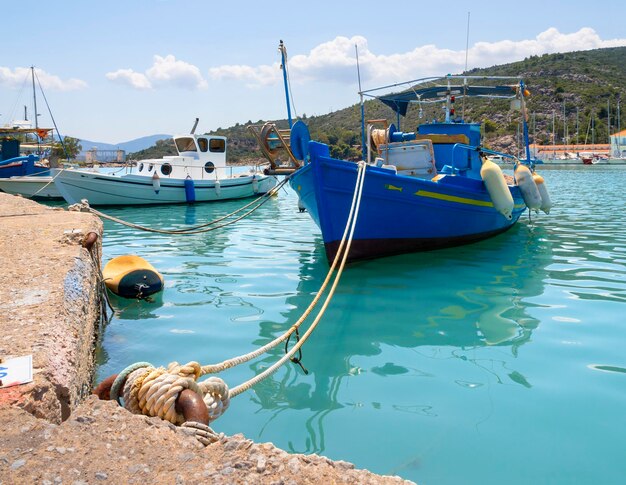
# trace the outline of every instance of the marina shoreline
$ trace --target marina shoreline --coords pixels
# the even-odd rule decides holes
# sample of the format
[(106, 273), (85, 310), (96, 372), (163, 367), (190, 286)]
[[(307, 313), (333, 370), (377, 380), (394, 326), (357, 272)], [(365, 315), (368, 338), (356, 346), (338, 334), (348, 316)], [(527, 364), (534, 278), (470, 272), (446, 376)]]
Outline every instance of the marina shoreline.
[[(91, 214), (47, 207), (23, 198), (0, 193), (0, 275), (5, 284), (0, 287), (0, 358), (5, 359), (32, 354), (33, 380), (27, 384), (0, 389), (0, 419), (3, 424), (0, 452), (0, 483), (159, 483), (312, 483), (381, 484), (413, 483), (394, 477), (377, 475), (342, 461), (334, 461), (319, 455), (290, 454), (269, 443), (257, 444), (240, 434), (225, 437), (206, 447), (184, 428), (176, 427), (161, 419), (132, 414), (112, 401), (101, 401), (91, 393), (95, 364), (94, 351), (103, 331), (99, 324), (99, 264), (101, 256), (102, 222)], [(90, 250), (84, 245), (90, 232), (99, 236)]]

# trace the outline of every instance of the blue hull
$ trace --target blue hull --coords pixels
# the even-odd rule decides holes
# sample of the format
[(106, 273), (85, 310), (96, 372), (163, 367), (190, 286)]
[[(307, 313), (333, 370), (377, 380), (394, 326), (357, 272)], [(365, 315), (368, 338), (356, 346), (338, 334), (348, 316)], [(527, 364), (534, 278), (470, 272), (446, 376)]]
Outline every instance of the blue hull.
[(35, 163), (38, 159), (37, 157), (29, 157), (26, 156), (22, 157), (17, 157), (6, 160), (0, 161), (0, 178), (7, 178), (17, 176), (46, 175), (49, 175), (50, 169)]
[[(467, 244), (494, 236), (512, 227), (526, 207), (517, 186), (509, 186), (515, 203), (512, 220), (507, 219), (495, 209), (482, 180), (461, 176), (444, 176), (435, 181), (396, 174), (390, 170), (369, 165), (366, 170), (362, 199), (348, 261), (352, 262), (410, 252), (423, 251)], [(291, 175), (290, 184), (299, 196), (301, 202), (321, 230), (329, 262), (334, 258), (345, 228), (355, 187), (357, 172), (357, 164), (328, 157), (311, 150), (311, 162)]]

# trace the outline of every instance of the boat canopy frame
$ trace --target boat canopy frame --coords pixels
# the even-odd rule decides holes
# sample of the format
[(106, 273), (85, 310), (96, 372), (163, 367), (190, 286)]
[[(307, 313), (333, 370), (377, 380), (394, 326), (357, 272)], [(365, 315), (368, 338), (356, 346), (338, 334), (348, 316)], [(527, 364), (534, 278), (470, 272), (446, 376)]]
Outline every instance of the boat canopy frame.
[[(359, 94), (361, 99), (363, 160), (366, 158), (365, 147), (365, 134), (363, 114), (364, 98), (367, 97), (377, 99), (389, 107), (395, 112), (398, 119), (398, 128), (400, 124), (400, 116), (406, 116), (408, 106), (412, 103), (424, 104), (439, 103), (446, 103), (446, 123), (456, 122), (451, 119), (452, 107), (455, 98), (474, 97), (494, 99), (494, 98), (519, 100), (522, 117), (526, 157), (527, 163), (532, 164), (530, 155), (527, 114), (524, 97), (528, 95), (523, 78), (519, 76), (481, 76), (453, 75), (449, 74), (444, 76), (426, 77), (366, 90), (361, 90)], [(468, 81), (479, 81), (514, 81), (514, 84), (479, 85), (469, 85)], [(408, 89), (396, 93), (380, 94), (373, 94), (384, 90), (409, 85)], [(463, 80), (462, 84), (452, 84), (452, 80)]]
[[(395, 111), (398, 115), (405, 116), (410, 103), (421, 103), (428, 104), (446, 102), (449, 96), (454, 96), (459, 98), (468, 97), (476, 97), (510, 99), (516, 98), (519, 94), (521, 77), (515, 76), (476, 76), (448, 75), (447, 76), (427, 77), (389, 85), (362, 91), (358, 94), (367, 97), (377, 99)], [(515, 84), (503, 84), (492, 86), (471, 85), (467, 84), (467, 80), (515, 81)], [(382, 94), (373, 94), (377, 92), (409, 84), (410, 88), (396, 93)], [(447, 84), (437, 84), (423, 87), (419, 86), (436, 82), (447, 82)], [(450, 84), (452, 80), (463, 80), (463, 84)]]

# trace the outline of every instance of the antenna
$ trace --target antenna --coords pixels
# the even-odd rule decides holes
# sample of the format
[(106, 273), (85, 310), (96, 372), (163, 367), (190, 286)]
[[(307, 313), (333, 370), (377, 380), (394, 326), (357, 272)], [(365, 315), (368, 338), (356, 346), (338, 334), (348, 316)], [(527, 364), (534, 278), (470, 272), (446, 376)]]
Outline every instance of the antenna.
[(468, 65), (468, 60), (469, 40), (470, 19), (470, 13), (468, 10), (467, 21), (466, 44), (465, 66), (465, 71), (467, 71)]
[(361, 130), (362, 152), (363, 160), (367, 159), (366, 158), (366, 142), (365, 137), (364, 114), (364, 99), (362, 91), (361, 83), (360, 68), (358, 52), (358, 47), (355, 43), (356, 62), (357, 66), (357, 71), (359, 91), (360, 100), (361, 120)]
[(195, 131), (197, 127), (199, 120), (199, 118), (196, 118), (193, 126), (191, 130), (190, 134), (195, 134)]

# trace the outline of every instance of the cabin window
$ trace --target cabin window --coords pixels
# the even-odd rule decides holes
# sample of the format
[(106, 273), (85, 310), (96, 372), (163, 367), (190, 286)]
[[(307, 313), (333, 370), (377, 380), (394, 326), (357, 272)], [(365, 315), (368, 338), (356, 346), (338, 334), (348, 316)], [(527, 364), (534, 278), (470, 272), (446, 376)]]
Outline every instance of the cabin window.
[(215, 167), (213, 163), (212, 162), (208, 162), (204, 165), (204, 169), (206, 173), (210, 174), (214, 171)]
[(143, 171), (144, 165), (143, 161), (142, 163), (139, 164), (139, 172)]
[(210, 138), (210, 143), (209, 148), (211, 152), (214, 152), (221, 153), (225, 152), (225, 139), (213, 138), (211, 140)]
[(185, 138), (180, 138), (174, 139), (179, 153), (182, 152), (197, 151), (195, 143), (193, 138), (189, 137)]
[(198, 138), (198, 144), (201, 152), (207, 152), (208, 150), (208, 140), (205, 138)]
[(172, 167), (171, 164), (167, 163), (164, 163), (161, 167), (161, 173), (166, 176), (170, 175), (172, 171)]
[(151, 172), (153, 170), (154, 166), (155, 165), (151, 164), (148, 166), (148, 171)]

